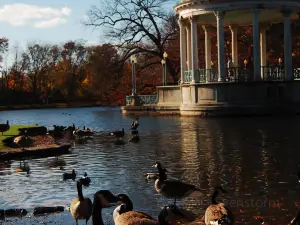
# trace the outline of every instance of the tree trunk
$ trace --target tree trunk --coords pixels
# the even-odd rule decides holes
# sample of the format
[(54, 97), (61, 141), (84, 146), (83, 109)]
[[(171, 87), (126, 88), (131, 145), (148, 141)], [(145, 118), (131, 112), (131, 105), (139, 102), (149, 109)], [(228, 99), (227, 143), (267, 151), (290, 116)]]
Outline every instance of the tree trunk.
[(174, 67), (171, 62), (167, 59), (166, 62), (167, 70), (167, 74), (169, 73), (171, 76), (174, 82), (174, 84), (178, 84), (178, 74), (176, 72)]

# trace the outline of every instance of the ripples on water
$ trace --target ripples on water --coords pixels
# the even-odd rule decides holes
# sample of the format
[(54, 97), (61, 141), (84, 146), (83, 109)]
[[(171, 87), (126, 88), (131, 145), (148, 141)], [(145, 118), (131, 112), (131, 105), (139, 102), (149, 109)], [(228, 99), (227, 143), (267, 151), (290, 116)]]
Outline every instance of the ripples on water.
[[(157, 194), (154, 188), (154, 182), (146, 182), (143, 176), (144, 172), (152, 171), (155, 155), (167, 168), (178, 172), (172, 176), (200, 187), (211, 193), (217, 184), (225, 184), (229, 192), (225, 197), (230, 202), (233, 211), (236, 215), (238, 224), (258, 224), (252, 216), (262, 216), (271, 217), (271, 224), (287, 224), (296, 212), (296, 204), (299, 198), (299, 185), (296, 175), (299, 169), (299, 136), (298, 129), (300, 122), (300, 118), (255, 118), (233, 119), (205, 119), (173, 117), (141, 117), (140, 122), (141, 143), (128, 143), (127, 135), (125, 145), (115, 145), (113, 139), (108, 137), (96, 137), (85, 144), (76, 144), (72, 149), (72, 153), (58, 158), (31, 159), (27, 161), (30, 168), (29, 174), (16, 172), (20, 161), (0, 162), (0, 208), (23, 207), (27, 209), (32, 209), (36, 206), (70, 205), (71, 199), (77, 196), (75, 181), (62, 182), (62, 173), (71, 171), (74, 167), (79, 177), (86, 171), (92, 180), (90, 187), (83, 189), (84, 194), (92, 198), (93, 193), (101, 189), (109, 189), (114, 193), (128, 193), (133, 201), (135, 209), (141, 210), (157, 216), (162, 206), (169, 201)], [(70, 125), (74, 122), (79, 127), (85, 126), (100, 131), (105, 131), (124, 128), (128, 131), (133, 118), (122, 116), (119, 108), (81, 108), (79, 109), (29, 110), (0, 112), (0, 122), (4, 122), (8, 119), (11, 123), (24, 124), (40, 124), (51, 128), (52, 124), (65, 125)], [(51, 222), (58, 224), (75, 224), (69, 212), (65, 212), (61, 214), (31, 218), (27, 216), (21, 220), (14, 220), (10, 219), (4, 224), (38, 224), (42, 221)], [(202, 215), (209, 202), (207, 197), (188, 198), (177, 203)], [(111, 214), (114, 209), (104, 209), (106, 221), (111, 221)], [(72, 115), (62, 114), (64, 111)]]

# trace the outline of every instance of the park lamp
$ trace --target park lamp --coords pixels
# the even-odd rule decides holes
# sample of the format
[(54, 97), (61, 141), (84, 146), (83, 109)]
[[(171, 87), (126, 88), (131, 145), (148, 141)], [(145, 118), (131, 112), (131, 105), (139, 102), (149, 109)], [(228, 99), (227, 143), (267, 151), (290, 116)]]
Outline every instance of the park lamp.
[(247, 66), (248, 62), (246, 58), (244, 61), (244, 65)]
[(130, 58), (131, 62), (132, 63), (136, 64), (137, 62), (137, 60), (135, 56), (131, 56)]
[(282, 58), (279, 58), (278, 61), (280, 65), (282, 62)]
[(167, 52), (164, 52), (163, 57), (165, 58), (169, 57), (168, 56)]
[(163, 59), (161, 61), (162, 66), (163, 65), (167, 62)]

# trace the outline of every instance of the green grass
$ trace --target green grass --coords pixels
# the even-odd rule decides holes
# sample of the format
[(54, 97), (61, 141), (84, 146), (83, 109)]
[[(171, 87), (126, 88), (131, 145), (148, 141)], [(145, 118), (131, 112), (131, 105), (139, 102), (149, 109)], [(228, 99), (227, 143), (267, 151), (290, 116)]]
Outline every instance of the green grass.
[(2, 134), (0, 131), (0, 151), (9, 150), (13, 148), (10, 148), (4, 145), (3, 140), (7, 139), (5, 138), (11, 138), (9, 137), (15, 136), (19, 134), (19, 130), (17, 129), (21, 128), (38, 127), (35, 125), (10, 125), (10, 129)]

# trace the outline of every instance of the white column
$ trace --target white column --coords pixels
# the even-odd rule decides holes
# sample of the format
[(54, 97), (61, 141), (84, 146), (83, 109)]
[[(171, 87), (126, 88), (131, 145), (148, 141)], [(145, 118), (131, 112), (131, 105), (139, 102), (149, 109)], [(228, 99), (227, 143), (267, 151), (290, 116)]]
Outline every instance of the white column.
[(253, 55), (254, 73), (254, 80), (257, 81), (261, 79), (261, 70), (260, 51), (260, 38), (259, 19), (259, 9), (254, 9), (253, 12)]
[(181, 68), (181, 84), (183, 83), (184, 79), (184, 74), (186, 70), (186, 30), (182, 19), (179, 19), (179, 23), (180, 33), (180, 50)]
[(187, 26), (186, 28), (187, 44), (187, 67), (189, 71), (192, 70), (192, 66), (191, 53), (191, 26)]
[(197, 82), (197, 78), (196, 75), (198, 67), (197, 56), (197, 27), (196, 18), (194, 17), (190, 17), (191, 25), (191, 46), (192, 70), (192, 82), (190, 83), (195, 83)]
[(232, 62), (234, 67), (238, 67), (238, 38), (237, 40), (238, 27), (236, 26), (231, 25), (230, 27), (229, 25), (230, 31), (231, 29), (232, 41)]
[(223, 20), (225, 13), (226, 12), (219, 11), (215, 12), (215, 13), (217, 20), (217, 31), (218, 49), (218, 81), (224, 81), (225, 77), (225, 62), (224, 43), (224, 33)]
[(293, 80), (294, 76), (293, 78), (292, 58), (292, 54), (291, 37), (291, 22), (290, 20), (291, 10), (284, 10), (282, 12), (284, 16), (284, 60), (285, 72), (285, 76), (287, 80)]
[[(202, 27), (205, 33), (205, 69), (207, 70), (211, 69), (211, 41), (212, 35), (211, 35), (213, 28), (210, 26), (206, 26), (202, 26)], [(209, 82), (210, 80), (210, 72), (208, 71), (206, 71), (206, 82)]]
[(263, 67), (267, 66), (267, 58), (266, 37), (266, 32), (268, 28), (268, 25), (266, 24), (262, 24), (260, 30), (260, 53), (261, 67), (261, 78), (263, 81), (264, 77), (264, 71), (265, 71)]

